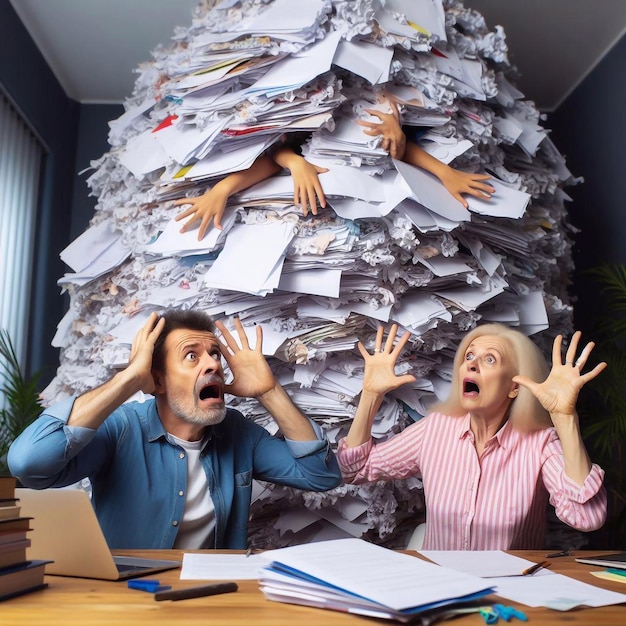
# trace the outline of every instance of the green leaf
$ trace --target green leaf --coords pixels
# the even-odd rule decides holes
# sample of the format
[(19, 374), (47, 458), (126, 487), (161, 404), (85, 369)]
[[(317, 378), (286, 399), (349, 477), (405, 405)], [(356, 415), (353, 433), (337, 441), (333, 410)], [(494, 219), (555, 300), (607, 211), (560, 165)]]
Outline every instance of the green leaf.
[(42, 409), (39, 403), (39, 380), (40, 374), (36, 373), (28, 380), (23, 374), (15, 350), (8, 332), (4, 329), (0, 329), (0, 391), (4, 399), (4, 404), (0, 411), (0, 475), (10, 473), (6, 464), (6, 455), (11, 444), (18, 435), (31, 423), (38, 417)]

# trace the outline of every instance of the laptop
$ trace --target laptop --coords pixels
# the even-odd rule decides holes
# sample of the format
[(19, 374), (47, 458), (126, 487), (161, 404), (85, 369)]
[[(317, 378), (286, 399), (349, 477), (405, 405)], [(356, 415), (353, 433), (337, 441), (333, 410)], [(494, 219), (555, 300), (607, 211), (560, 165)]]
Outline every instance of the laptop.
[(179, 567), (181, 561), (162, 560), (112, 555), (100, 526), (88, 494), (83, 489), (51, 489), (39, 490), (16, 488), (15, 493), (21, 507), (21, 516), (32, 518), (30, 534), (31, 546), (27, 550), (27, 559), (32, 560), (49, 560), (53, 562), (46, 565), (45, 574), (109, 580), (124, 580)]

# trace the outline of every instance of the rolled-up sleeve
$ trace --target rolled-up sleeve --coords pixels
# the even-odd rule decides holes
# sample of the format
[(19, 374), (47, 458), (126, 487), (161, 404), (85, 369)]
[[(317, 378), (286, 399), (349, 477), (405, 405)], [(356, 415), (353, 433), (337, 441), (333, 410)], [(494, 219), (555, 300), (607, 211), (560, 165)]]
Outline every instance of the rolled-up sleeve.
[[(19, 435), (10, 447), (7, 458), (7, 462), (12, 475), (17, 476), (25, 486), (39, 488), (59, 485), (59, 480), (68, 484), (77, 481), (69, 479), (60, 479), (59, 475), (66, 467), (69, 461), (88, 445), (93, 439), (97, 431), (89, 428), (68, 426), (67, 423), (76, 397), (72, 396), (44, 410), (42, 414)], [(75, 479), (80, 480), (81, 476)]]
[[(341, 476), (335, 455), (318, 425), (313, 425), (316, 435), (323, 438), (318, 440), (300, 441), (288, 441), (273, 436), (261, 426), (247, 419), (236, 410), (230, 410), (228, 418), (224, 420), (218, 429), (218, 436), (236, 438), (238, 446), (247, 438), (253, 455), (252, 464), (255, 478), (266, 481), (312, 491), (326, 491), (341, 484)], [(224, 451), (231, 445), (224, 443)], [(235, 444), (233, 439), (233, 449)]]
[(384, 441), (376, 442), (372, 439), (358, 446), (348, 447), (345, 439), (340, 440), (338, 448), (338, 461), (345, 481), (355, 484), (380, 480), (397, 479), (404, 479), (410, 476), (420, 475), (422, 450), (427, 419), (422, 419)]
[(328, 443), (320, 426), (311, 420), (309, 420), (312, 427), (315, 432), (317, 439), (305, 441), (298, 441), (285, 438), (285, 440), (294, 458), (301, 458), (315, 453), (327, 447)]
[(560, 442), (556, 436), (547, 444), (544, 450), (545, 460), (542, 467), (542, 472), (544, 483), (550, 495), (550, 500), (559, 519), (580, 531), (588, 532), (600, 528), (606, 520), (607, 510), (607, 496), (604, 484), (604, 471), (596, 464), (592, 464), (590, 471), (581, 486), (565, 474), (564, 459)]
[(337, 452), (337, 459), (343, 478), (345, 482), (357, 484), (368, 480), (368, 478), (363, 476), (358, 476), (368, 459), (373, 445), (372, 439), (356, 447), (348, 447), (345, 438), (339, 441)]

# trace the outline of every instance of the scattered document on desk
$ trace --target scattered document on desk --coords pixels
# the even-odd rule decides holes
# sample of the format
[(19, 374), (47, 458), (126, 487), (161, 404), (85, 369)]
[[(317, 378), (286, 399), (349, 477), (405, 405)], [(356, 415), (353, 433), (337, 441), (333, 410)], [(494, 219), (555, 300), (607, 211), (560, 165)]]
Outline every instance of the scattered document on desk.
[(608, 591), (553, 572), (545, 568), (540, 569), (532, 575), (526, 576), (522, 575), (523, 570), (533, 565), (535, 562), (501, 551), (419, 551), (422, 555), (443, 567), (489, 579), (489, 583), (496, 587), (496, 594), (512, 601), (538, 607), (543, 606), (557, 610), (567, 610), (579, 606), (601, 606), (626, 602), (626, 595)]
[[(534, 562), (517, 556), (512, 555), (500, 550), (470, 551), (451, 551), (428, 550), (418, 552), (438, 565), (483, 578), (489, 578), (511, 576), (522, 576), (523, 571), (534, 564)], [(547, 569), (541, 569), (534, 576), (553, 574)]]
[(195, 553), (185, 553), (183, 557), (180, 580), (255, 580), (259, 578), (262, 568), (268, 564), (269, 560), (264, 553), (247, 555), (243, 554)]
[(272, 561), (263, 571), (260, 580), (261, 589), (267, 598), (271, 600), (407, 622), (425, 613), (444, 607), (448, 608), (492, 593), (494, 587), (482, 579), (432, 564), (418, 558), (357, 539), (339, 539), (300, 545), (264, 552)]
[(496, 594), (513, 602), (517, 602), (534, 607), (546, 607), (551, 609), (565, 611), (578, 607), (598, 607), (626, 603), (626, 594), (611, 591), (585, 583), (561, 574), (554, 574), (549, 576), (540, 576), (536, 575), (519, 577), (493, 578), (489, 581), (496, 586)]

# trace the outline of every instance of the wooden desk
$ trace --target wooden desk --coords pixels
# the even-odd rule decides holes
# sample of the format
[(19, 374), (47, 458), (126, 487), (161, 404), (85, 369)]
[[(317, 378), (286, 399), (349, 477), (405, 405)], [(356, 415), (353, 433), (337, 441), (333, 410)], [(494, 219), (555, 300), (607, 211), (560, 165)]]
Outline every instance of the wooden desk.
[[(267, 601), (259, 589), (257, 581), (240, 581), (238, 592), (221, 595), (174, 602), (168, 601), (156, 602), (150, 593), (128, 589), (126, 582), (114, 582), (53, 576), (46, 576), (49, 588), (0, 603), (0, 623), (4, 626), (139, 626), (144, 624), (222, 626), (333, 626), (365, 624), (384, 624), (385, 620), (374, 620), (331, 611)], [(554, 626), (558, 624), (578, 624), (588, 626), (624, 626), (626, 622), (626, 605), (558, 612), (545, 609), (537, 609), (515, 604), (528, 615), (530, 626)], [(573, 557), (560, 557), (551, 560), (551, 571), (561, 573), (594, 585), (625, 593), (626, 585), (596, 578), (590, 575), (588, 571), (604, 569), (576, 563)], [(196, 581), (179, 581), (180, 569), (149, 576), (177, 588), (204, 584)], [(182, 559), (182, 552), (174, 551), (119, 552), (157, 558)], [(441, 623), (459, 626), (485, 624), (477, 613)], [(534, 561), (545, 559), (545, 551), (517, 551), (512, 553)], [(524, 624), (515, 620), (509, 623), (513, 626)], [(511, 601), (503, 600), (504, 604), (511, 605)]]

